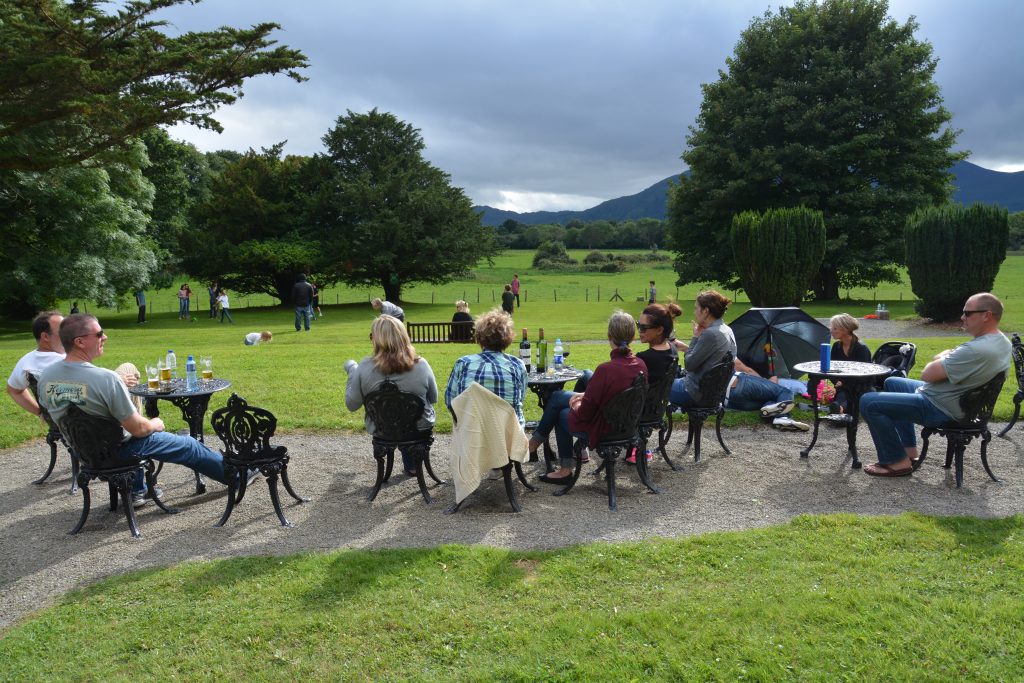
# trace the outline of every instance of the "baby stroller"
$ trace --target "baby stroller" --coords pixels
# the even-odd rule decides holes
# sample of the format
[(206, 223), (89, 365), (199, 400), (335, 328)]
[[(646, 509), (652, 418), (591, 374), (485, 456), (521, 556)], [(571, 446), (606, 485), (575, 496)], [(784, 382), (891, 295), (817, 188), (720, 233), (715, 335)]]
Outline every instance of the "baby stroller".
[(889, 374), (881, 377), (877, 381), (877, 388), (881, 389), (887, 377), (908, 377), (909, 373), (916, 361), (916, 345), (910, 342), (896, 341), (890, 341), (882, 344), (877, 348), (872, 357), (872, 363), (888, 366), (891, 370)]

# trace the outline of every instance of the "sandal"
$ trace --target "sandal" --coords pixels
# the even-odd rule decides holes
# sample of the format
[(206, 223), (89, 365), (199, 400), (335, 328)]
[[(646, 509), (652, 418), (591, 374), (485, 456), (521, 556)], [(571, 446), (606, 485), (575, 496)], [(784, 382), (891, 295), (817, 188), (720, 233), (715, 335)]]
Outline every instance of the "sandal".
[(864, 467), (863, 471), (870, 476), (887, 477), (901, 477), (913, 474), (913, 466), (901, 469), (896, 469), (889, 465), (881, 463), (873, 463)]

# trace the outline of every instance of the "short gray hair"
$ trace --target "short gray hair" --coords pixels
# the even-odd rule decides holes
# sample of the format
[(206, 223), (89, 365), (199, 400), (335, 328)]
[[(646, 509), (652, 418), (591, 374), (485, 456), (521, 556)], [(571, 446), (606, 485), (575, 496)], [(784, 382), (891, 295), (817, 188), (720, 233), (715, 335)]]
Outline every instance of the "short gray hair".
[(608, 324), (608, 337), (617, 347), (626, 346), (634, 340), (636, 332), (636, 323), (634, 318), (627, 312), (620, 310), (616, 310), (609, 319)]

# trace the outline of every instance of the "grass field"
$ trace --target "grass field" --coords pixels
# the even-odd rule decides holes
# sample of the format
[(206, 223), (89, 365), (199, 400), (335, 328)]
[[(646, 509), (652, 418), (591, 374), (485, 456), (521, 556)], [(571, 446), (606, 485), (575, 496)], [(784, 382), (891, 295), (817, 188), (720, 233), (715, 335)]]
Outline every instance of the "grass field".
[(10, 680), (154, 680), (553, 681), (1018, 681), (1024, 668), (1024, 583), (1024, 516), (995, 520), (904, 515), (898, 517), (804, 516), (780, 527), (683, 539), (579, 546), (541, 552), (514, 552), (479, 546), (444, 546), (428, 549), (338, 552), (193, 563), (117, 577), (63, 597), (58, 605), (9, 630), (0, 641), (0, 678)]
[[(172, 310), (152, 313), (145, 325), (135, 325), (136, 309), (94, 310), (110, 338), (99, 364), (111, 368), (129, 360), (141, 368), (174, 348), (182, 365), (187, 354), (214, 356), (217, 375), (232, 380), (232, 389), (215, 396), (210, 409), (223, 405), (232, 390), (275, 413), (281, 430), (362, 429), (362, 413), (348, 413), (343, 402), (345, 375), (341, 366), (347, 358), (362, 359), (371, 349), (367, 336), (374, 314), (363, 293), (344, 289), (345, 296), (356, 297), (352, 303), (322, 306), (326, 315), (314, 324), (311, 333), (294, 333), (292, 309), (284, 307), (233, 308), (234, 325), (221, 324), (200, 311), (195, 322), (178, 321), (176, 302)], [(572, 273), (563, 275), (531, 272), (528, 266), (533, 253), (519, 251), (502, 254), (492, 267), (478, 268), (473, 279), (439, 288), (445, 297), (430, 305), (428, 287), (412, 288), (404, 308), (412, 321), (450, 320), (454, 301), (465, 292), (475, 314), (492, 307), (485, 294), (480, 305), (471, 293), (478, 284), (483, 292), (509, 281), (513, 272), (519, 272), (526, 292), (559, 291), (558, 300), (529, 294), (515, 317), (517, 328), (528, 328), (534, 341), (539, 327), (545, 328), (546, 337), (574, 341), (603, 339), (608, 314), (618, 307), (637, 314), (643, 305), (634, 296), (623, 301), (607, 301), (608, 290), (642, 292), (649, 278), (662, 282), (660, 291), (665, 293), (674, 276), (671, 270), (640, 270), (620, 274)], [(1024, 328), (1024, 306), (1014, 305), (1024, 298), (1024, 256), (1010, 256), (1004, 264), (995, 290), (1008, 305), (1002, 328), (1008, 332)], [(0, 449), (45, 434), (42, 423), (20, 410), (9, 400), (0, 401)], [(4, 321), (0, 323), (0, 367), (11, 368), (33, 343), (25, 322)], [(476, 348), (469, 345), (423, 345), (417, 350), (430, 362), (440, 386), (444, 386), (456, 358)], [(804, 308), (814, 316), (827, 317), (842, 310), (860, 317), (874, 310), (874, 298), (864, 292), (863, 303), (809, 304)], [(607, 348), (599, 344), (573, 344), (571, 362), (578, 367), (592, 367), (607, 359)], [(921, 361), (962, 341), (958, 337), (935, 337), (917, 340)], [(266, 328), (274, 332), (274, 342), (247, 348), (241, 342), (245, 333)], [(1004, 389), (995, 418), (1009, 419), (1015, 388), (1012, 381)], [(913, 318), (912, 302), (889, 299), (885, 300), (894, 318)], [(690, 301), (701, 288), (694, 286), (679, 293), (684, 306), (684, 319), (688, 319)], [(450, 431), (450, 418), (445, 410), (438, 410), (438, 430)], [(164, 410), (169, 429), (185, 427), (179, 416)], [(729, 424), (754, 422), (754, 415), (729, 414)], [(731, 307), (726, 320), (736, 317), (749, 306), (740, 302)], [(528, 418), (540, 417), (535, 400), (526, 404)], [(583, 291), (595, 293), (600, 285), (602, 299), (585, 301)], [(172, 290), (151, 295), (151, 299), (174, 296)], [(561, 292), (579, 292), (577, 299)]]

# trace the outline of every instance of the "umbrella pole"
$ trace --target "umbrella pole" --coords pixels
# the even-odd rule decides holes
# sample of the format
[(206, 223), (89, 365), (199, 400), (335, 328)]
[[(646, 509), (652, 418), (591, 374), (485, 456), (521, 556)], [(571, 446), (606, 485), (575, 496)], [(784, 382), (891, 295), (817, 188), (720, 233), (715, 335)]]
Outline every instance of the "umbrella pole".
[(767, 351), (770, 377), (776, 375), (774, 359), (774, 350), (771, 327), (769, 326), (767, 330), (767, 336), (766, 334), (768, 349)]

